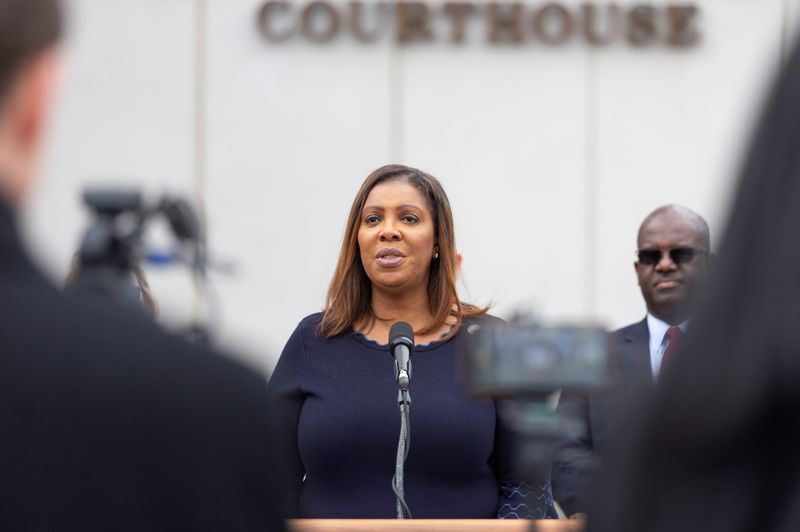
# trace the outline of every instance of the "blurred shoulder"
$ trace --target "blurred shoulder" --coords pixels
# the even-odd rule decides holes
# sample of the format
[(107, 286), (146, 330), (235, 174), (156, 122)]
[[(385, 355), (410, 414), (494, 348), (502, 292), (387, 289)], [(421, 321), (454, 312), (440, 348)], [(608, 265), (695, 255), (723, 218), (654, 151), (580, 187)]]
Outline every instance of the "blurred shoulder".
[(166, 388), (175, 389), (175, 383), (166, 383), (166, 376), (177, 378), (187, 393), (234, 393), (237, 387), (243, 392), (252, 385), (254, 390), (263, 385), (263, 376), (258, 372), (244, 366), (233, 358), (207, 346), (194, 343), (166, 331), (143, 312), (114, 306), (106, 302), (86, 297), (64, 296), (60, 317), (64, 347), (96, 366), (103, 369), (109, 378), (120, 378), (145, 381), (150, 388), (163, 384)]
[[(39, 408), (56, 411), (81, 412), (87, 417), (111, 424), (110, 418), (119, 419), (120, 435), (135, 429), (141, 419), (141, 426), (150, 427), (159, 420), (180, 420), (183, 427), (193, 426), (202, 431), (213, 425), (220, 434), (257, 430), (265, 425), (266, 380), (262, 374), (215, 350), (169, 334), (144, 313), (135, 309), (119, 307), (93, 296), (66, 295), (45, 287), (32, 287), (24, 291), (27, 297), (15, 305), (13, 315), (7, 312), (9, 305), (0, 304), (0, 316), (19, 324), (8, 331), (4, 357), (0, 357), (0, 383), (7, 389), (5, 397), (13, 393)], [(179, 430), (171, 421), (163, 424), (161, 431)]]

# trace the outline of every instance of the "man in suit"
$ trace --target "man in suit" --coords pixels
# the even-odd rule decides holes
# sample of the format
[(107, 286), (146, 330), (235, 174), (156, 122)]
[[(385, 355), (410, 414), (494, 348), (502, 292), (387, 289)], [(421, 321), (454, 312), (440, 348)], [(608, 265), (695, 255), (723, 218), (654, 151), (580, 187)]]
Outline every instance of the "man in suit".
[(558, 407), (560, 413), (577, 421), (578, 430), (565, 440), (554, 463), (552, 483), (555, 498), (567, 515), (576, 516), (585, 513), (587, 490), (594, 471), (598, 468), (607, 440), (628, 404), (634, 403), (636, 395), (648, 393), (662, 369), (668, 367), (670, 358), (688, 324), (691, 305), (697, 286), (708, 266), (710, 257), (710, 235), (707, 223), (702, 217), (683, 207), (669, 205), (658, 208), (646, 217), (639, 228), (637, 259), (634, 266), (647, 311), (644, 320), (615, 331), (618, 348), (615, 381), (611, 390), (606, 395), (589, 397), (578, 393), (563, 396)]
[(44, 279), (27, 257), (17, 233), (15, 218), (29, 191), (40, 146), (57, 68), (61, 15), (57, 0), (0, 0), (0, 428), (0, 524), (9, 530), (282, 530), (274, 485), (278, 485), (271, 448), (265, 379), (207, 350), (168, 336), (143, 314), (116, 308), (102, 301), (84, 297), (66, 298)]

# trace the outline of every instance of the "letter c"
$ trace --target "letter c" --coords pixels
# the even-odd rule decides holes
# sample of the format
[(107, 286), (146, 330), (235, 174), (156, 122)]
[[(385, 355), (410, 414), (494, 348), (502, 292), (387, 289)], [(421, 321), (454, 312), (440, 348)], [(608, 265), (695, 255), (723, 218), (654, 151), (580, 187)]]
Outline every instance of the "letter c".
[(275, 13), (289, 11), (290, 5), (288, 1), (275, 0), (271, 0), (264, 3), (259, 10), (257, 20), (260, 31), (264, 38), (272, 42), (282, 42), (288, 40), (294, 32), (295, 27), (292, 23), (285, 24), (282, 30), (277, 30), (272, 23), (272, 18)]

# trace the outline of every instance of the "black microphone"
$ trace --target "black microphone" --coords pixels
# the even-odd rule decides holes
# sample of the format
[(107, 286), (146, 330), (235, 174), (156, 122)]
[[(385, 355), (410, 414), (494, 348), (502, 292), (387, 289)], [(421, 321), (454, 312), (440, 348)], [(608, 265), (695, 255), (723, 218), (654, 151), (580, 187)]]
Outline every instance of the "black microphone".
[(407, 391), (410, 382), (411, 372), (411, 366), (410, 355), (414, 345), (414, 333), (412, 328), (407, 322), (398, 322), (392, 325), (389, 335), (389, 344), (390, 352), (395, 360), (395, 374), (400, 390)]
[(399, 389), (398, 394), (398, 405), (401, 415), (401, 426), (395, 468), (395, 474), (392, 479), (392, 488), (396, 496), (396, 506), (398, 519), (411, 518), (411, 513), (404, 497), (404, 464), (410, 445), (410, 409), (411, 401), (408, 389), (410, 384), (411, 368), (410, 354), (414, 346), (414, 333), (412, 328), (407, 322), (396, 322), (392, 326), (389, 333), (389, 350), (395, 361), (395, 375)]

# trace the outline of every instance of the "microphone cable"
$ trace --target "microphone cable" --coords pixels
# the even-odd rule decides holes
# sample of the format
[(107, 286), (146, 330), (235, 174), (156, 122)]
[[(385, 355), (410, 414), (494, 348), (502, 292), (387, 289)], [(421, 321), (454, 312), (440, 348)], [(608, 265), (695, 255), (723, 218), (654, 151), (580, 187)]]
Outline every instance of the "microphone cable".
[(392, 479), (392, 488), (396, 497), (397, 519), (411, 519), (412, 515), (404, 497), (404, 463), (409, 451), (411, 442), (410, 429), (410, 411), (409, 407), (410, 401), (407, 391), (401, 391), (399, 400), (401, 415), (401, 427), (397, 453), (395, 474)]

